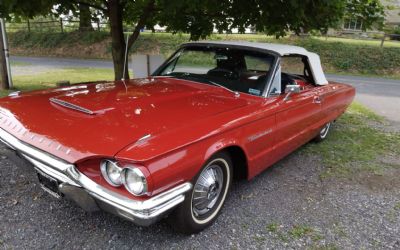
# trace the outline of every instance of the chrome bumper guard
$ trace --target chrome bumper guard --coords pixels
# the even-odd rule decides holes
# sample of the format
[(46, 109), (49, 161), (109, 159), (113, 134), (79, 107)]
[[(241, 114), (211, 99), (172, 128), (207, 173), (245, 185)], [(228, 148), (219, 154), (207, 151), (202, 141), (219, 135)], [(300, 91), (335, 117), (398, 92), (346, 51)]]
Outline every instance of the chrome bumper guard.
[[(16, 152), (31, 163), (36, 168), (48, 175), (60, 181), (59, 190), (69, 198), (76, 202), (84, 208), (89, 206), (81, 203), (89, 202), (94, 199), (98, 206), (107, 211), (129, 220), (140, 226), (147, 226), (152, 224), (158, 220), (174, 207), (184, 201), (185, 197), (185, 193), (192, 189), (192, 184), (188, 182), (182, 184), (146, 200), (140, 201), (134, 200), (99, 185), (83, 174), (78, 171), (75, 165), (66, 162), (29, 145), (21, 141), (12, 135), (0, 128), (0, 141)], [(92, 203), (89, 207), (93, 207)]]

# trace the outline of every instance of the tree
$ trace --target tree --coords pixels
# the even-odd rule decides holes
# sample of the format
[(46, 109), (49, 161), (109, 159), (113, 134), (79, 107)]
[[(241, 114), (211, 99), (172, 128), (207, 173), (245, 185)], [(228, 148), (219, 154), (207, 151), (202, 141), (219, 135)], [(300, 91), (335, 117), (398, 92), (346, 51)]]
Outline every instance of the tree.
[(352, 1), (348, 1), (346, 7), (345, 17), (349, 19), (362, 20), (363, 24), (363, 31), (372, 26), (376, 25), (380, 28), (384, 27), (383, 26), (385, 12), (384, 14), (384, 7), (380, 3), (380, 2), (368, 0), (354, 0)]
[(95, 10), (108, 20), (111, 28), (112, 48), (112, 54), (114, 65), (115, 78), (120, 80), (123, 76), (129, 78), (127, 70), (123, 72), (125, 46), (124, 29), (124, 24), (135, 25), (128, 40), (128, 48), (131, 48), (138, 38), (142, 29), (146, 27), (153, 27), (156, 23), (167, 27), (167, 31), (190, 33), (192, 41), (203, 38), (212, 33), (215, 27), (219, 32), (228, 32), (234, 28), (238, 28), (242, 33), (248, 26), (254, 26), (257, 31), (280, 37), (291, 31), (298, 33), (314, 30), (325, 31), (330, 27), (338, 26), (350, 7), (352, 14), (360, 14), (366, 21), (366, 28), (381, 15), (382, 6), (379, 0), (294, 0), (277, 1), (257, 0), (129, 0), (36, 0), (34, 9), (30, 0), (0, 0), (0, 16), (19, 15), (31, 17), (38, 14), (49, 13), (54, 10), (54, 6), (59, 10), (69, 10), (78, 6), (86, 6)]
[(90, 9), (90, 7), (85, 5), (80, 4), (79, 7), (79, 30), (82, 31), (92, 31), (94, 30), (92, 24), (92, 15)]

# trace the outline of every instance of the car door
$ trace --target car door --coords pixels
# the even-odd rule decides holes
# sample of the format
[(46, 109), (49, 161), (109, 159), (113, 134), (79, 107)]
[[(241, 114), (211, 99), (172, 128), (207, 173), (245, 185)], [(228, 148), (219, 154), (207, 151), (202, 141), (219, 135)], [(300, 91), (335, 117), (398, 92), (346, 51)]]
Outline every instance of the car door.
[[(293, 93), (287, 98), (283, 85), (287, 86), (282, 82), (281, 94), (277, 100), (276, 117), (276, 126), (275, 141), (274, 156), (277, 161), (294, 150), (307, 142), (315, 136), (318, 129), (321, 118), (321, 112), (322, 106), (321, 97), (321, 93), (319, 89), (315, 87), (302, 89), (300, 93)], [(291, 66), (304, 67), (305, 60), (299, 57), (300, 61), (295, 63), (291, 62)], [(292, 70), (286, 68), (283, 62), (281, 72), (287, 72)], [(298, 71), (304, 72), (303, 67)], [(304, 66), (300, 66), (302, 62)], [(296, 74), (291, 72), (289, 73)]]
[(282, 96), (279, 100), (280, 103), (276, 115), (275, 149), (274, 152), (276, 158), (280, 159), (308, 141), (315, 135), (315, 124), (319, 123), (320, 117), (321, 105), (319, 101), (319, 96), (318, 91), (311, 89), (312, 90), (307, 90), (297, 94), (292, 94), (289, 100), (283, 100), (286, 99)]

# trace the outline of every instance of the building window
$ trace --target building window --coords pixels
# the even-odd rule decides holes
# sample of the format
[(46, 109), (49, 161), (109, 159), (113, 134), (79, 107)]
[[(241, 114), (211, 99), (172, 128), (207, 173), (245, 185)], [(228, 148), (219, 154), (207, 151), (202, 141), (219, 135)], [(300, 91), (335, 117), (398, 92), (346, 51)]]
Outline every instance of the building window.
[(363, 22), (361, 19), (346, 19), (344, 20), (343, 29), (346, 30), (360, 31), (362, 30)]

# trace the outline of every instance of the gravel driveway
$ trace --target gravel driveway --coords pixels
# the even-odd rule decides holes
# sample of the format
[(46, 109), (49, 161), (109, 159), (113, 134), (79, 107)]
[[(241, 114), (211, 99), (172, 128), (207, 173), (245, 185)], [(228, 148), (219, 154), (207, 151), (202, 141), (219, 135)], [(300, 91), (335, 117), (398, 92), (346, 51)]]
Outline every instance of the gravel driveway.
[(375, 181), (376, 176), (363, 176), (350, 181), (333, 179), (320, 179), (319, 175), (324, 168), (317, 157), (303, 154), (301, 150), (294, 153), (250, 182), (242, 181), (235, 183), (222, 213), (215, 225), (197, 235), (187, 236), (176, 234), (164, 221), (147, 228), (138, 227), (128, 222), (103, 212), (88, 214), (68, 201), (55, 199), (43, 192), (39, 186), (32, 168), (21, 163), (17, 165), (11, 162), (4, 148), (0, 146), (0, 212), (0, 246), (7, 248), (73, 249), (82, 248), (93, 249), (172, 248), (185, 249), (189, 248), (200, 249), (267, 249), (300, 248), (353, 249), (400, 248), (400, 183), (398, 179), (400, 168), (382, 176), (383, 180)]

